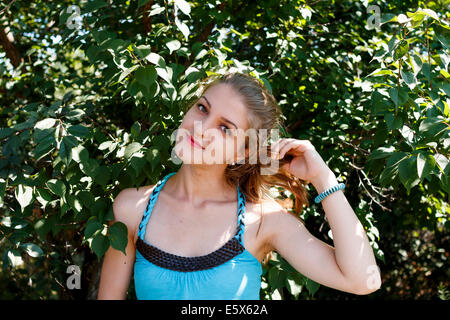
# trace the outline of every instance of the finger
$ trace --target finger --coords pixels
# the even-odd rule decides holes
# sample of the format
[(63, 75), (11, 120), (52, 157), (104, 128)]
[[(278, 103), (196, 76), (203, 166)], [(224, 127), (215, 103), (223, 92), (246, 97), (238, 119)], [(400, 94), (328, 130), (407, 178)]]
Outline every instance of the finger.
[(295, 141), (291, 141), (286, 143), (281, 147), (283, 148), (280, 148), (279, 155), (278, 159), (280, 159), (284, 158), (285, 154), (290, 150), (298, 145), (299, 144)]
[(294, 140), (284, 145), (282, 149), (280, 149), (280, 159), (284, 157), (284, 155), (292, 149), (294, 149), (294, 154), (299, 155), (310, 149), (314, 148), (309, 140)]
[(271, 147), (271, 152), (275, 154), (279, 154), (282, 147), (291, 141), (296, 139), (287, 138), (283, 138), (279, 140)]

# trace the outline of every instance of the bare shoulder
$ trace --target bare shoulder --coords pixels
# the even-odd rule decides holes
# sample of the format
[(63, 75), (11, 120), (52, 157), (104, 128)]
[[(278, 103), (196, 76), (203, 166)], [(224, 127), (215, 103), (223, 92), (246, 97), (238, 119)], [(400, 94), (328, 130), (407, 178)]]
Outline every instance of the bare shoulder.
[[(273, 199), (266, 199), (262, 201), (262, 210), (263, 214), (262, 227), (264, 231), (264, 237), (266, 241), (266, 246), (268, 246), (270, 251), (274, 250), (271, 244), (272, 242), (272, 238), (284, 223), (302, 223), (301, 219), (294, 214), (285, 209), (280, 203)], [(259, 204), (255, 206), (259, 208)]]
[(138, 188), (126, 188), (120, 191), (113, 201), (113, 209), (114, 217), (115, 221), (119, 221), (124, 223), (127, 227), (129, 231), (135, 234), (138, 226), (141, 220), (150, 196), (153, 189), (155, 185), (149, 185), (147, 186), (142, 186)]

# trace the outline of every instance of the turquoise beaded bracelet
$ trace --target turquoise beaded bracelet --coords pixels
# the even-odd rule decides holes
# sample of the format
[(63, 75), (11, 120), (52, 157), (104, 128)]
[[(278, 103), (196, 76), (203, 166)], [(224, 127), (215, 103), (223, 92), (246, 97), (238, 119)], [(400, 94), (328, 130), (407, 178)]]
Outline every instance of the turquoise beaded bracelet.
[(315, 203), (319, 203), (327, 196), (334, 192), (339, 191), (337, 190), (342, 190), (345, 188), (345, 184), (343, 183), (339, 183), (339, 184), (330, 188), (326, 190), (320, 194), (315, 198)]

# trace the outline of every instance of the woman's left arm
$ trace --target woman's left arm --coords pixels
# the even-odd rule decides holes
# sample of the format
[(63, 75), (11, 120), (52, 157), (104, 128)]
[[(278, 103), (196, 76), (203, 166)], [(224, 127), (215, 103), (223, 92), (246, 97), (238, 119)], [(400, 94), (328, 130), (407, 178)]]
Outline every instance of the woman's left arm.
[[(367, 236), (363, 227), (344, 194), (343, 190), (338, 190), (325, 197), (321, 202), (332, 233), (335, 251), (335, 255), (336, 261), (342, 273), (346, 278), (351, 279), (356, 283), (360, 283), (362, 290), (370, 292), (371, 290), (380, 288), (381, 282), (381, 278), (379, 268), (376, 263), (375, 257)], [(295, 156), (290, 162), (283, 168), (300, 179), (311, 182), (319, 194), (329, 188), (338, 184), (335, 174), (332, 171), (325, 163), (309, 140), (285, 139), (280, 139), (272, 148), (275, 152), (279, 149), (279, 159), (283, 158), (286, 153)]]
[[(381, 283), (379, 271), (370, 243), (363, 227), (346, 198), (342, 190), (338, 190), (328, 195), (321, 201), (326, 217), (328, 223), (331, 229), (335, 251), (336, 260), (343, 274), (349, 278), (353, 278), (357, 282), (370, 289), (378, 288)], [(329, 188), (338, 184), (338, 182), (333, 172), (330, 169), (311, 181), (316, 190), (319, 194)]]

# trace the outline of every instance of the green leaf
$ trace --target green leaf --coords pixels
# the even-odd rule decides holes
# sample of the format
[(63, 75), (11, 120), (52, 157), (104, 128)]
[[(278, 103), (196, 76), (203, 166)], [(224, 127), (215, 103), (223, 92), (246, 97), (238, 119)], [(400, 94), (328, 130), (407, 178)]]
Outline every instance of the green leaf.
[(434, 168), (435, 166), (435, 160), (433, 156), (429, 154), (425, 155), (421, 152), (419, 152), (417, 156), (417, 169), (418, 175), (421, 181), (422, 182), (424, 178), (428, 176)]
[(34, 127), (36, 129), (41, 129), (39, 130), (47, 129), (53, 127), (57, 120), (53, 118), (48, 118), (43, 120), (42, 120), (36, 123)]
[(394, 114), (390, 113), (386, 113), (384, 117), (389, 131), (392, 131), (401, 128), (403, 124), (403, 119), (400, 117), (396, 117)]
[(441, 174), (440, 183), (441, 186), (446, 193), (447, 191), (447, 194), (450, 194), (450, 180), (449, 176), (445, 174)]
[(415, 134), (414, 130), (413, 130), (406, 125), (403, 125), (401, 129), (399, 130), (401, 135), (405, 138), (406, 142), (411, 146), (415, 145), (414, 144)]
[(131, 133), (134, 139), (136, 139), (139, 135), (141, 131), (141, 124), (137, 121), (135, 121), (132, 126), (131, 129)]
[(371, 95), (372, 108), (372, 112), (376, 115), (381, 114), (385, 115), (384, 114), (389, 111), (390, 107), (392, 106), (392, 102), (390, 100), (386, 99), (384, 95), (377, 91), (373, 91)]
[(388, 45), (388, 54), (391, 55), (392, 55), (393, 50), (397, 47), (396, 46), (399, 42), (399, 41), (396, 35), (393, 35), (389, 41), (387, 45)]
[(134, 47), (134, 52), (142, 59), (147, 59), (145, 58), (151, 54), (151, 46), (147, 45), (141, 45)]
[(105, 150), (110, 148), (114, 143), (114, 141), (104, 141), (106, 142), (102, 142), (99, 146), (98, 149), (101, 150)]
[(380, 68), (375, 70), (371, 73), (366, 77), (375, 76), (390, 75), (395, 76), (395, 73), (392, 71), (388, 69), (382, 69)]
[(169, 85), (169, 87), (174, 89), (174, 88), (171, 84), (171, 78), (168, 71), (167, 70), (169, 67), (165, 68), (156, 68), (156, 70), (159, 76), (166, 81)]
[(320, 284), (308, 278), (307, 277), (305, 285), (312, 297), (316, 293), (320, 286)]
[(95, 220), (89, 220), (86, 226), (84, 233), (85, 239), (91, 238), (96, 232), (103, 229), (103, 225), (99, 222)]
[(125, 250), (128, 243), (128, 231), (126, 226), (124, 223), (117, 221), (109, 228), (111, 244), (113, 248), (122, 252), (126, 255), (126, 251)]
[(380, 21), (382, 25), (383, 24), (391, 21), (395, 18), (396, 18), (396, 15), (391, 13), (383, 13), (382, 15), (381, 13), (381, 17)]
[(443, 70), (446, 71), (450, 62), (450, 58), (448, 54), (446, 53), (442, 53), (438, 55), (440, 62), (443, 66)]
[(89, 158), (86, 162), (82, 161), (80, 165), (80, 168), (83, 173), (93, 178), (95, 177), (95, 174), (96, 170), (99, 166), (99, 164), (97, 160)]
[(136, 80), (137, 80), (139, 84), (140, 84), (146, 88), (149, 89), (152, 84), (156, 81), (157, 77), (157, 73), (155, 67), (152, 65), (146, 65), (148, 66), (138, 68), (135, 73)]
[(416, 156), (412, 156), (409, 158), (403, 159), (399, 164), (398, 168), (399, 174), (400, 179), (403, 184), (407, 190), (408, 194), (409, 194), (411, 188), (418, 184), (420, 182), (420, 178), (418, 177), (417, 170), (417, 158)]
[(425, 76), (429, 83), (431, 80), (431, 68), (430, 64), (426, 63), (423, 63), (422, 68), (421, 70), (423, 75)]
[(86, 3), (84, 8), (83, 13), (87, 13), (100, 9), (100, 8), (108, 6), (108, 3), (104, 1), (100, 0), (94, 0)]
[(157, 6), (151, 10), (149, 14), (149, 16), (151, 16), (159, 14), (165, 11), (165, 8), (163, 7), (159, 7)]
[(70, 194), (66, 196), (67, 198), (67, 202), (72, 209), (73, 209), (75, 213), (80, 213), (82, 209), (82, 206), (80, 200), (74, 195)]
[(78, 163), (85, 163), (87, 162), (89, 158), (89, 154), (87, 149), (83, 146), (81, 145), (79, 145), (71, 149), (72, 153), (73, 160), (77, 162)]
[(61, 142), (60, 145), (59, 155), (63, 162), (67, 165), (69, 164), (72, 159), (71, 151), (71, 147), (68, 145), (68, 141), (64, 139), (67, 137), (65, 136)]
[(446, 79), (450, 79), (450, 73), (449, 73), (446, 71), (442, 69), (440, 70), (440, 74), (444, 76)]
[(60, 197), (62, 197), (64, 196), (66, 191), (66, 187), (64, 183), (61, 181), (56, 179), (52, 179), (48, 181), (47, 181), (46, 185), (50, 190), (51, 192)]
[(286, 287), (291, 294), (295, 297), (296, 297), (300, 294), (302, 289), (302, 285), (301, 284), (296, 282), (295, 279), (293, 279), (291, 275), (288, 275), (286, 278)]
[(386, 165), (384, 169), (378, 177), (379, 183), (384, 187), (388, 186), (390, 183), (394, 181), (398, 174), (398, 168), (400, 161), (401, 161), (409, 155), (404, 152), (394, 152), (388, 159), (386, 163)]
[(395, 87), (393, 87), (388, 90), (389, 95), (391, 99), (394, 103), (396, 107), (396, 111), (397, 109), (397, 108), (405, 103), (408, 99), (408, 92), (403, 89), (405, 88), (400, 88), (399, 90)]
[(448, 158), (444, 155), (439, 153), (437, 153), (433, 155), (433, 156), (440, 169), (445, 173), (445, 171), (444, 171), (447, 166), (449, 162)]
[(20, 245), (20, 248), (24, 249), (25, 252), (32, 257), (36, 258), (37, 257), (43, 256), (44, 254), (42, 250), (38, 245), (31, 243), (25, 243)]
[(4, 179), (0, 178), (0, 206), (4, 205), (3, 204), (5, 193), (6, 188), (7, 184)]
[(135, 65), (130, 68), (127, 68), (125, 71), (121, 72), (120, 76), (118, 80), (118, 82), (120, 82), (124, 79), (131, 73), (138, 68), (139, 68), (139, 65)]
[(286, 273), (281, 271), (278, 267), (273, 267), (269, 270), (268, 275), (268, 281), (270, 286), (274, 289), (280, 288), (284, 286), (285, 284), (285, 279)]
[(9, 265), (9, 264), (14, 268), (23, 264), (23, 260), (21, 254), (18, 250), (14, 249), (7, 249), (5, 253), (6, 261), (3, 266), (5, 269), (5, 265)]
[(139, 142), (135, 142), (126, 146), (124, 154), (125, 158), (129, 159), (130, 158), (131, 158), (134, 153), (139, 151), (140, 149), (141, 151), (142, 146)]
[(439, 18), (435, 11), (434, 11), (430, 9), (420, 9), (415, 12), (416, 15), (422, 15), (422, 14), (430, 17), (434, 19), (435, 20), (439, 21)]
[(14, 125), (12, 128), (16, 131), (21, 131), (32, 128), (34, 126), (35, 122), (33, 118), (31, 119), (29, 119), (24, 122), (19, 123)]
[(82, 137), (86, 136), (89, 132), (89, 130), (87, 127), (79, 125), (71, 125), (73, 126), (69, 126), (67, 130), (68, 132), (75, 136)]
[[(33, 135), (33, 137), (36, 142), (40, 142), (43, 140), (48, 138), (49, 137), (54, 137), (55, 135), (56, 128), (54, 127), (50, 128), (44, 129), (35, 129)], [(58, 129), (59, 131), (59, 128)]]
[(402, 78), (411, 90), (416, 86), (417, 82), (417, 80), (414, 74), (410, 72), (406, 71), (405, 72), (402, 68), (401, 72), (401, 76)]
[(442, 134), (450, 128), (444, 123), (442, 119), (435, 117), (430, 117), (425, 119), (420, 123), (419, 128), (420, 134), (424, 136), (425, 138), (434, 140), (436, 139)]
[(85, 207), (90, 208), (94, 205), (95, 201), (95, 199), (91, 192), (85, 191), (80, 191), (77, 195), (80, 199), (82, 203)]
[(156, 147), (152, 147), (148, 149), (145, 156), (147, 160), (148, 161), (150, 162), (152, 169), (153, 172), (155, 170), (157, 165), (160, 163), (161, 159), (160, 151)]
[(80, 120), (83, 115), (84, 117), (85, 113), (83, 110), (79, 109), (74, 109), (68, 112), (68, 113), (64, 115), (68, 120)]
[(145, 59), (151, 63), (160, 67), (165, 68), (166, 66), (165, 60), (159, 54), (151, 52), (150, 54), (145, 57)]
[(422, 65), (423, 65), (421, 57), (416, 54), (412, 54), (409, 58), (409, 64), (414, 73), (414, 76), (418, 76), (417, 75), (420, 71), (422, 69)]
[(0, 128), (0, 139), (3, 139), (11, 135), (14, 131), (13, 129), (9, 128)]
[(34, 228), (40, 239), (40, 240), (45, 241), (46, 241), (46, 236), (51, 229), (52, 229), (51, 223), (52, 222), (46, 219), (41, 219), (35, 223)]
[(395, 147), (393, 146), (389, 146), (391, 147), (380, 147), (375, 150), (368, 156), (368, 160), (372, 160), (385, 158), (389, 156), (395, 151)]
[(182, 33), (187, 41), (188, 41), (188, 36), (189, 38), (190, 31), (187, 25), (179, 20), (176, 16), (175, 18), (175, 23), (177, 27)]
[(190, 17), (190, 13), (191, 9), (190, 5), (187, 1), (183, 0), (174, 0), (175, 4), (182, 12)]
[(410, 19), (411, 17), (411, 26), (412, 28), (416, 28), (420, 26), (424, 20), (425, 16), (425, 14), (419, 13), (417, 12), (413, 13), (407, 12), (407, 15)]
[(143, 169), (147, 164), (147, 162), (145, 158), (143, 157), (132, 157), (130, 161), (131, 166), (132, 166), (136, 173), (136, 176), (139, 176), (141, 173)]
[(100, 167), (96, 168), (94, 175), (94, 179), (96, 183), (104, 187), (106, 187), (106, 186), (109, 181), (111, 176), (110, 169), (106, 166), (98, 166)]
[(180, 49), (181, 45), (180, 41), (177, 40), (173, 40), (168, 42), (167, 41), (166, 45), (169, 49), (170, 50), (170, 54), (172, 54), (172, 52), (177, 50)]
[(36, 199), (42, 204), (44, 209), (49, 202), (52, 201), (52, 197), (51, 194), (45, 189), (40, 188), (36, 189), (36, 191), (37, 194)]
[(32, 187), (20, 184), (15, 189), (15, 197), (19, 203), (21, 207), (22, 212), (31, 203), (33, 199), (33, 189)]
[(108, 249), (110, 245), (110, 241), (109, 241), (108, 237), (107, 237), (100, 233), (98, 233), (93, 239), (91, 243), (91, 247), (93, 251), (94, 251), (98, 258), (100, 260), (103, 255), (105, 254)]
[(434, 26), (433, 27), (433, 28), (435, 32), (435, 38), (441, 43), (444, 48), (448, 50), (450, 47), (450, 39), (449, 35), (448, 28), (444, 28), (438, 25)]
[(399, 60), (401, 58), (405, 55), (406, 55), (409, 50), (409, 45), (407, 41), (405, 40), (401, 40), (396, 47), (394, 51), (393, 59), (395, 60)]

